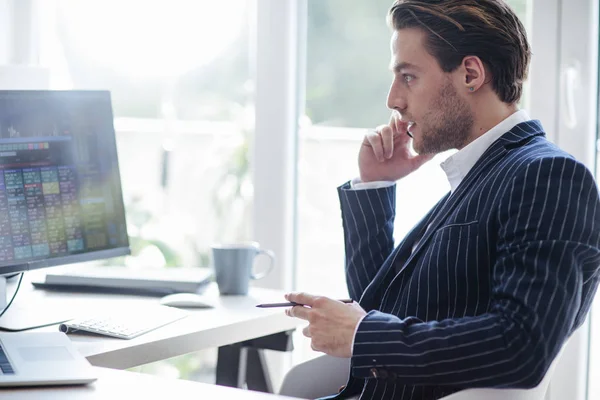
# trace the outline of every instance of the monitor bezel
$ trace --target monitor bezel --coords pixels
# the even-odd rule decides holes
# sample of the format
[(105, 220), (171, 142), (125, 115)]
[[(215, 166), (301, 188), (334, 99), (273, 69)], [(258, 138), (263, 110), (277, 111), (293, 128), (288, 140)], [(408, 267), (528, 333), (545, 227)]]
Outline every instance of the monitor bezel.
[(115, 167), (119, 182), (120, 195), (118, 200), (122, 205), (125, 227), (127, 245), (113, 248), (64, 255), (50, 258), (13, 263), (0, 264), (0, 276), (40, 269), (90, 261), (96, 261), (116, 257), (130, 255), (131, 251), (128, 231), (127, 226), (127, 221), (123, 192), (119, 161), (119, 154), (117, 142), (116, 133), (114, 126), (114, 115), (111, 92), (108, 90), (0, 90), (0, 96), (5, 95), (23, 95), (27, 94), (34, 95), (70, 94), (88, 96), (97, 96), (103, 100), (108, 101), (110, 117), (110, 126), (113, 137), (114, 150), (116, 154)]

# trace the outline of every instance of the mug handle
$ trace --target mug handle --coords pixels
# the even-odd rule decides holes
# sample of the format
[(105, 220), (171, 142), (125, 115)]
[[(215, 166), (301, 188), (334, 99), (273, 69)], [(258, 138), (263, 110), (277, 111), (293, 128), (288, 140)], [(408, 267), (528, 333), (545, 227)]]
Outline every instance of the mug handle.
[(275, 260), (275, 254), (271, 251), (269, 250), (257, 249), (257, 255), (259, 255), (263, 254), (269, 257), (270, 258), (270, 262), (269, 266), (266, 270), (261, 273), (257, 274), (253, 272), (252, 273), (250, 277), (251, 279), (256, 280), (260, 279), (264, 277), (274, 268)]

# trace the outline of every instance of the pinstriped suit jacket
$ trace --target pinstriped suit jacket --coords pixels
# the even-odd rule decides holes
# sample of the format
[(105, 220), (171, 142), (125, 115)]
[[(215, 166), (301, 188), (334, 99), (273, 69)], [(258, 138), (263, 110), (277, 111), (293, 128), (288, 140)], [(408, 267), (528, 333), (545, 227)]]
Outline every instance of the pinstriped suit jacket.
[(582, 323), (589, 309), (599, 281), (600, 249), (600, 200), (594, 178), (586, 167), (545, 139), (543, 129), (537, 120), (517, 125), (491, 145), (470, 171), (452, 195), (446, 195), (423, 219), (395, 249), (392, 235), (395, 212), (395, 187), (351, 191), (348, 183), (338, 188), (345, 236), (346, 276), (350, 294), (369, 313), (358, 326), (351, 362), (351, 375), (345, 389), (337, 397), (342, 398), (360, 393), (362, 399), (437, 399), (462, 389), (475, 387), (528, 388), (538, 384), (566, 338)]

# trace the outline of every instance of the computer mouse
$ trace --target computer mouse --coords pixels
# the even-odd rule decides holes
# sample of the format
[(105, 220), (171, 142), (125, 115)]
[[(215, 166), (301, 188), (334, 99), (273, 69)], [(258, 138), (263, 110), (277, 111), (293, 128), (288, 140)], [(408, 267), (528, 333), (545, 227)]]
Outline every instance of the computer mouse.
[(200, 295), (192, 293), (176, 293), (161, 297), (160, 304), (167, 306), (182, 308), (213, 308), (212, 305), (207, 303), (207, 299)]

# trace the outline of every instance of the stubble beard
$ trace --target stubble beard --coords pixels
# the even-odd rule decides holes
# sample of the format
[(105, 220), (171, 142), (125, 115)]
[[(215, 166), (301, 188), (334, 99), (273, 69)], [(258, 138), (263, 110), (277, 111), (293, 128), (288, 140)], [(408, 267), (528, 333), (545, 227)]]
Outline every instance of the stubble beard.
[(471, 131), (474, 121), (473, 115), (468, 105), (463, 99), (459, 97), (451, 83), (449, 82), (441, 88), (437, 99), (430, 106), (422, 121), (420, 137), (412, 143), (416, 152), (420, 154), (437, 154), (452, 149), (459, 149), (463, 147), (468, 143)]

